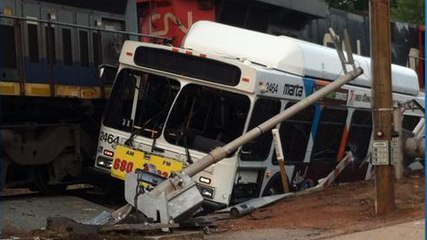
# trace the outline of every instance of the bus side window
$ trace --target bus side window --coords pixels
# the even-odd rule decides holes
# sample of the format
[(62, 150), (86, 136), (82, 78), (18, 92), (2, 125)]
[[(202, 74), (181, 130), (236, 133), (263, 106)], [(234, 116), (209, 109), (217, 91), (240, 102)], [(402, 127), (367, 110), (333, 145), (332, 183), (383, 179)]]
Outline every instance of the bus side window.
[[(265, 160), (268, 156), (271, 148), (272, 139), (272, 135), (270, 131), (268, 131), (260, 136), (254, 140), (246, 144), (242, 147), (241, 154), (241, 159), (245, 161), (261, 161)], [(256, 100), (255, 104), (249, 125), (248, 131), (252, 129), (275, 115), (279, 113), (281, 105), (280, 101), (275, 99), (270, 99), (260, 98)]]
[(359, 163), (364, 160), (367, 154), (369, 147), (371, 137), (372, 127), (372, 115), (371, 111), (365, 110), (355, 110), (353, 113), (349, 129), (349, 136), (347, 145), (352, 153), (353, 154), (355, 163)]
[(336, 161), (343, 132), (347, 115), (347, 110), (344, 109), (332, 108), (325, 106), (322, 110), (321, 114), (320, 121), (317, 132), (315, 133), (315, 137), (313, 145), (311, 160), (312, 162), (321, 161), (327, 163)]
[(405, 115), (403, 117), (402, 124), (402, 128), (408, 130), (413, 131), (416, 126), (418, 123), (420, 119), (420, 117), (419, 116)]
[[(289, 119), (284, 121), (281, 125), (279, 130), (283, 149), (284, 159), (287, 164), (294, 162), (302, 162), (305, 156), (309, 139), (315, 110), (314, 106), (309, 106)], [(290, 107), (296, 103), (294, 102), (290, 102), (286, 105), (286, 109)], [(272, 157), (273, 164), (278, 164), (276, 156)]]

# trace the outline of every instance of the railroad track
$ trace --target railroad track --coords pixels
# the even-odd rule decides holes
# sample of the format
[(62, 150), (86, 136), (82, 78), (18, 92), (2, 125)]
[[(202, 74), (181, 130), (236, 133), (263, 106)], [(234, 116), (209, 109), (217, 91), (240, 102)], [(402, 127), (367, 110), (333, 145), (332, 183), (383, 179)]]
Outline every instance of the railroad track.
[(0, 193), (0, 197), (2, 201), (16, 198), (20, 198), (37, 196), (41, 196), (41, 194), (39, 192), (33, 191), (27, 188), (4, 188)]
[(20, 201), (25, 200), (32, 201), (32, 199), (54, 199), (64, 197), (74, 197), (79, 198), (97, 205), (110, 209), (116, 209), (122, 206), (126, 203), (122, 194), (116, 193), (108, 193), (93, 187), (93, 186), (85, 184), (75, 184), (67, 187), (67, 190), (59, 194), (53, 195), (45, 195), (41, 193), (36, 191), (32, 191), (27, 188), (5, 188), (0, 194), (0, 198), (2, 202), (11, 201)]

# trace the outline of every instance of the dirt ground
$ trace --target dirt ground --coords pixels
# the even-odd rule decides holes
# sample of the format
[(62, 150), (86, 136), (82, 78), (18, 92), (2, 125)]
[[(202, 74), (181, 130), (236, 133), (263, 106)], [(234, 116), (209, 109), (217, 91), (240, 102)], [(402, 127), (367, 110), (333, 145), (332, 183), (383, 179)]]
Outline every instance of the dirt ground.
[[(417, 172), (395, 183), (396, 210), (392, 212), (381, 216), (375, 215), (375, 190), (373, 181), (369, 181), (337, 185), (333, 185), (326, 191), (293, 197), (283, 200), (265, 208), (259, 209), (247, 216), (236, 219), (220, 220), (214, 232), (223, 234), (253, 230), (265, 231), (289, 231), (293, 230), (306, 231), (309, 237), (313, 229), (320, 235), (309, 239), (316, 239), (324, 233), (330, 236), (382, 227), (417, 220), (424, 218), (425, 181), (423, 172)], [(71, 235), (39, 230), (31, 232), (26, 232), (6, 224), (2, 226), (2, 237), (18, 236), (23, 237), (41, 237), (40, 239), (52, 238), (59, 239), (126, 239), (131, 236), (102, 236), (95, 234), (75, 236)], [(207, 239), (216, 239), (215, 233)]]
[(374, 181), (369, 181), (345, 184), (339, 185), (335, 185), (325, 191), (306, 195), (302, 195), (283, 200), (266, 208), (260, 209), (249, 215), (241, 218), (225, 220), (220, 223), (219, 230), (226, 231), (242, 231), (256, 229), (274, 228), (297, 229), (317, 229), (321, 231), (325, 231), (341, 233), (346, 233), (377, 228), (404, 222), (412, 221), (424, 218), (425, 199), (425, 185), (423, 172), (419, 172), (411, 175), (398, 182), (395, 183), (395, 199), (396, 208), (393, 212), (379, 216), (375, 214), (375, 192)]

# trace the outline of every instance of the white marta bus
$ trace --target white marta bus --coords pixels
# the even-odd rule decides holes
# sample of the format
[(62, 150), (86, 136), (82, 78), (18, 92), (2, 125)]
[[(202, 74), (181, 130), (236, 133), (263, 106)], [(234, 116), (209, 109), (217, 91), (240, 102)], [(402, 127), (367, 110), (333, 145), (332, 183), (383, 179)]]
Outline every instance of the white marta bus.
[[(165, 178), (169, 176), (172, 170), (178, 170), (196, 161), (215, 148), (229, 142), (343, 75), (336, 50), (287, 37), (278, 37), (210, 22), (202, 21), (194, 24), (187, 35), (182, 48), (178, 48), (131, 41), (125, 42), (120, 58), (120, 64), (110, 99), (104, 112), (95, 167), (123, 180), (125, 172), (134, 171), (136, 166)], [(372, 135), (370, 59), (355, 55), (355, 62), (365, 70), (364, 74), (318, 102), (278, 125), (286, 164), (286, 172), (292, 190), (309, 187), (332, 171), (348, 150), (352, 152), (354, 160), (340, 176), (339, 181), (363, 180), (366, 176), (368, 165), (367, 158)], [(275, 155), (271, 132), (266, 132), (255, 140), (243, 146), (225, 159), (207, 168), (194, 177), (207, 205), (216, 209), (251, 198), (278, 193), (282, 191), (278, 164)], [(393, 97), (396, 104), (414, 100), (424, 105), (424, 96), (419, 90), (417, 75), (411, 69), (392, 65)], [(404, 112), (403, 127), (412, 130), (424, 114), (418, 108)], [(137, 158), (130, 160), (118, 155), (118, 146), (127, 145), (141, 153)], [(162, 168), (161, 164), (169, 166), (174, 165), (175, 169)], [(129, 156), (135, 153), (125, 150)]]

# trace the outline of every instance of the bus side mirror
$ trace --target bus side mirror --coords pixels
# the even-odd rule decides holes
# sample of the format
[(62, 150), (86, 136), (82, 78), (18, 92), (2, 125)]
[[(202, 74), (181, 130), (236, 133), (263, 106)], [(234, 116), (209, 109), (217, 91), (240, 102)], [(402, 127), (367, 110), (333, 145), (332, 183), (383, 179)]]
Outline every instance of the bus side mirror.
[(118, 67), (113, 65), (104, 64), (100, 64), (98, 68), (98, 77), (104, 84), (105, 85), (112, 85), (113, 83), (118, 70)]

